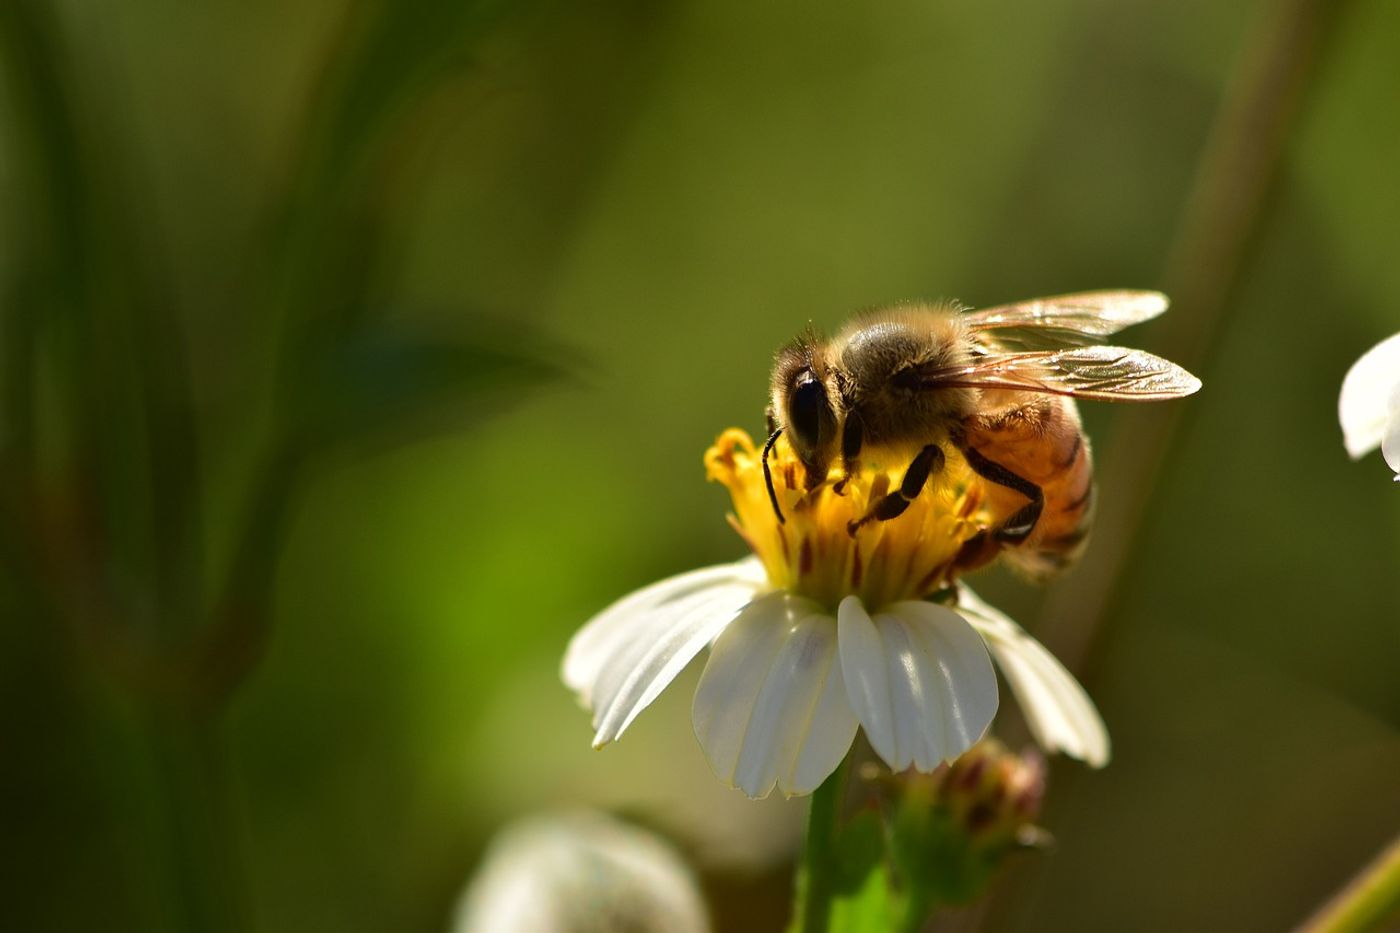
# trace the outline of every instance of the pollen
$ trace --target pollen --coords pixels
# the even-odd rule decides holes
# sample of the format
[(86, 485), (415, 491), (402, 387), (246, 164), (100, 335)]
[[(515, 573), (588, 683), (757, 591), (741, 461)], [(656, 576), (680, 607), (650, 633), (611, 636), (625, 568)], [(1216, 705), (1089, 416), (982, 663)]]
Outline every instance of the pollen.
[(704, 455), (708, 478), (727, 486), (734, 506), (728, 521), (763, 563), (772, 587), (791, 590), (833, 609), (845, 596), (859, 595), (866, 606), (880, 606), (905, 599), (920, 599), (952, 584), (962, 564), (958, 559), (966, 543), (992, 527), (993, 517), (983, 498), (983, 487), (960, 457), (949, 457), (944, 467), (898, 517), (887, 521), (862, 521), (890, 490), (897, 487), (908, 463), (866, 465), (847, 478), (839, 464), (814, 489), (806, 490), (805, 470), (785, 438), (779, 438), (768, 456), (775, 492), (785, 520), (780, 522), (769, 498), (760, 452), (747, 432), (729, 428)]

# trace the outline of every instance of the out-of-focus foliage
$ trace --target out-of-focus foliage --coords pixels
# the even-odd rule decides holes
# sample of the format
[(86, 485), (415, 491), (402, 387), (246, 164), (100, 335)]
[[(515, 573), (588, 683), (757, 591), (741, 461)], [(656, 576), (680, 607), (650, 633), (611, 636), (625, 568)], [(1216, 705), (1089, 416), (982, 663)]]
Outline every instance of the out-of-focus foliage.
[[(7, 842), (0, 880), (6, 925), (19, 929), (183, 929), (188, 874), (205, 871), (257, 930), (441, 930), (491, 831), (522, 811), (581, 802), (619, 809), (672, 835), (702, 869), (716, 929), (776, 929), (784, 920), (800, 804), (747, 802), (712, 779), (691, 737), (684, 679), (613, 748), (593, 754), (587, 724), (554, 673), (567, 636), (597, 608), (652, 578), (739, 555), (721, 490), (704, 487), (699, 454), (722, 427), (760, 428), (770, 352), (808, 322), (830, 329), (855, 308), (907, 297), (956, 297), (973, 305), (1100, 286), (1160, 287), (1164, 261), (1227, 77), (1263, 2), (824, 5), (723, 2), (482, 5), (385, 1), (30, 3), (0, 9), (0, 271), (4, 390), (6, 455), (26, 438), (48, 515), (92, 514), (110, 546), (93, 564), (124, 623), (113, 640), (59, 622), (86, 593), (37, 573), (32, 551), (7, 538), (0, 587), (0, 798)], [(1085, 679), (1114, 734), (1115, 760), (1101, 772), (1057, 761), (1043, 819), (1058, 848), (1012, 872), (988, 922), (996, 929), (1280, 929), (1302, 916), (1365, 860), (1399, 824), (1400, 504), (1381, 460), (1348, 461), (1334, 417), (1346, 366), (1400, 324), (1399, 193), (1400, 8), (1362, 1), (1348, 7), (1314, 74), (1275, 196), (1199, 376), (1119, 602)], [(256, 595), (270, 635), (262, 653), (214, 650), (175, 692), (131, 676), (130, 644), (182, 645), (224, 607)], [(205, 706), (193, 738), (166, 721), (209, 681), (247, 669), (225, 705)], [(978, 588), (1021, 620), (1033, 620), (1038, 591), (996, 574)], [(1107, 453), (1120, 412), (1085, 408), (1090, 436)], [(85, 526), (62, 526), (59, 544), (82, 545)], [(5, 478), (7, 509), (30, 491)], [(1152, 325), (1130, 339), (1152, 349)]]

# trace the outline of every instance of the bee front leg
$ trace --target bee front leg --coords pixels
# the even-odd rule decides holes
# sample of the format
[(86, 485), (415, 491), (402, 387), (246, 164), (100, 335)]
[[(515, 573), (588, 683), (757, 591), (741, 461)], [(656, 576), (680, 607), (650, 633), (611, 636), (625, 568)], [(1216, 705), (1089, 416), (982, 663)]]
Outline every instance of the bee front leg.
[(974, 448), (962, 442), (958, 447), (973, 471), (982, 478), (1020, 493), (1030, 500), (1028, 504), (1012, 515), (994, 534), (997, 540), (1012, 545), (1023, 543), (1033, 531), (1044, 507), (1044, 497), (1041, 487), (984, 456)]
[(930, 444), (920, 450), (908, 467), (898, 489), (881, 498), (862, 518), (848, 523), (848, 532), (852, 535), (865, 524), (871, 521), (887, 521), (899, 516), (921, 492), (931, 475), (941, 472), (945, 463), (945, 455), (938, 444)]

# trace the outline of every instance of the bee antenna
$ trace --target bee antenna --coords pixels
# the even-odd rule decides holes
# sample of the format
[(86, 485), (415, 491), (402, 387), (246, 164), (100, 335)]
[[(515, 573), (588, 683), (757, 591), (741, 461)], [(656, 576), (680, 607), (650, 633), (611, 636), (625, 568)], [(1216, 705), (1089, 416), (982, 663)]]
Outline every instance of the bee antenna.
[(767, 440), (762, 455), (762, 463), (765, 480), (771, 504), (780, 524), (785, 524), (785, 519), (779, 505), (769, 463), (769, 455), (777, 440), (784, 430), (780, 427), (774, 430)]

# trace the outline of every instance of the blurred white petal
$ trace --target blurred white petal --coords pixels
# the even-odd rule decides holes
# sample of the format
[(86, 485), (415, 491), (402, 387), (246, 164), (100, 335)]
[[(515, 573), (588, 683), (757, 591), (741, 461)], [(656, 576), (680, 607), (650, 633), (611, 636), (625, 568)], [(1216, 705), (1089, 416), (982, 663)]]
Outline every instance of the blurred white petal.
[(960, 614), (932, 603), (912, 601), (894, 603), (872, 619), (856, 597), (846, 597), (838, 608), (839, 652), (851, 704), (875, 751), (896, 771), (912, 766), (927, 772), (962, 753), (982, 736), (996, 713), (998, 698), (996, 679), (983, 640)]
[(566, 651), (561, 670), (562, 679), (569, 688), (579, 693), (584, 703), (591, 703), (593, 686), (605, 662), (636, 637), (639, 629), (643, 635), (660, 619), (673, 618), (689, 610), (697, 597), (702, 600), (718, 592), (753, 593), (766, 577), (757, 558), (750, 557), (732, 564), (718, 565), (688, 572), (657, 582), (625, 596), (596, 615), (573, 636)]
[(1049, 651), (1007, 616), (982, 600), (966, 586), (961, 586), (958, 608), (986, 640), (1021, 707), (1029, 728), (1039, 744), (1049, 752), (1061, 751), (1094, 767), (1103, 767), (1110, 758), (1109, 737), (1105, 726), (1095, 706), (1077, 681)]
[(751, 797), (764, 797), (776, 786), (785, 794), (811, 793), (840, 763), (854, 738), (857, 723), (847, 704), (837, 656), (836, 622), (812, 601), (781, 592), (761, 597), (748, 607), (716, 640), (696, 692), (692, 712), (695, 733), (715, 774)]
[(1397, 473), (1396, 479), (1400, 482), (1400, 411), (1396, 411), (1393, 415), (1389, 428), (1382, 442), (1382, 451), (1385, 461), (1393, 471)]
[[(1379, 447), (1389, 431), (1393, 437), (1394, 423), (1400, 413), (1400, 333), (1383, 341), (1365, 354), (1351, 367), (1344, 380), (1339, 399), (1339, 418), (1347, 451), (1355, 459)], [(1387, 461), (1395, 469), (1400, 470), (1388, 454)]]
[(695, 878), (671, 847), (658, 836), (599, 813), (583, 811), (531, 818), (509, 827), (492, 842), (478, 872), (459, 901), (452, 933), (607, 933), (624, 930), (648, 933), (703, 933), (710, 928)]

